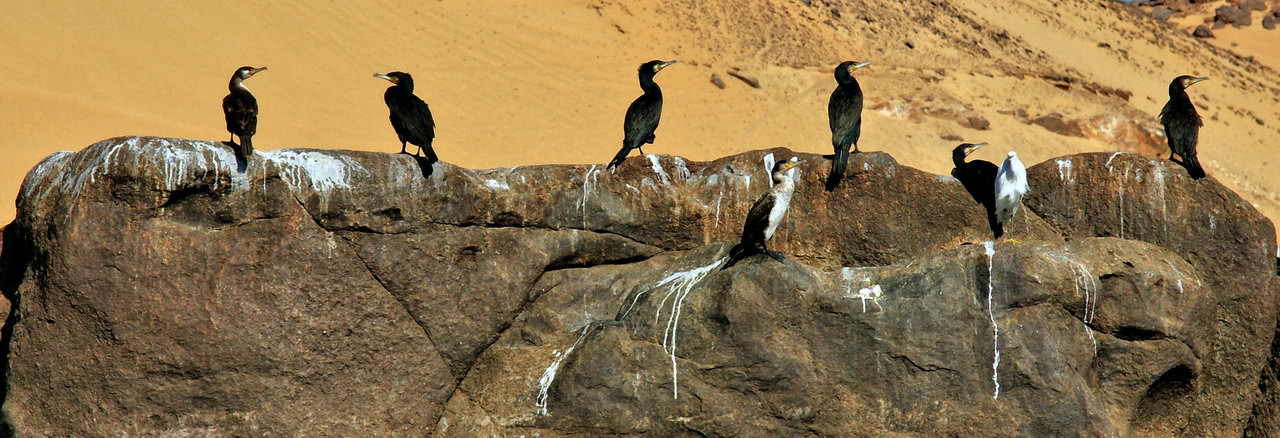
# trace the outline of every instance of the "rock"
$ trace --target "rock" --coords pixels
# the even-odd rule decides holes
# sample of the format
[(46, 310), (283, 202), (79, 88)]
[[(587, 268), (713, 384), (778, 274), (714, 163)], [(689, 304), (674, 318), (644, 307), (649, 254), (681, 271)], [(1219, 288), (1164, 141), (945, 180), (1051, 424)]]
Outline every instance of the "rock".
[(212, 435), (397, 436), (718, 435), (1053, 435), (1069, 429), (1085, 435), (1234, 435), (1275, 425), (1276, 392), (1263, 388), (1278, 355), (1269, 353), (1277, 330), (1274, 228), (1251, 206), (1210, 178), (1194, 182), (1167, 160), (1132, 155), (1082, 154), (1030, 167), (1031, 192), (1000, 242), (991, 243), (985, 214), (958, 181), (900, 165), (884, 153), (855, 153), (840, 189), (823, 191), (827, 162), (806, 153), (792, 211), (772, 245), (788, 255), (785, 263), (754, 256), (725, 271), (718, 268), (750, 204), (764, 190), (767, 162), (794, 155), (781, 148), (698, 162), (657, 155), (632, 158), (612, 172), (590, 165), (471, 170), (437, 162), (427, 178), (409, 156), (363, 152), (295, 150), (260, 151), (240, 174), (230, 150), (218, 143), (154, 138), (119, 138), (48, 158), (29, 173), (19, 197), (19, 219), (4, 231), (0, 286), (17, 301), (6, 334), (6, 419), (17, 436), (165, 435), (201, 431)]
[(1151, 10), (1150, 13), (1151, 16), (1158, 21), (1164, 22), (1168, 20), (1173, 14), (1173, 10), (1167, 7), (1156, 7)]
[(1261, 21), (1262, 26), (1264, 29), (1271, 30), (1275, 29), (1276, 25), (1276, 20), (1275, 16), (1267, 15)]
[(728, 71), (729, 75), (740, 80), (746, 84), (753, 88), (760, 88), (760, 83), (758, 79), (753, 76), (745, 74), (735, 69)]
[(1055, 112), (1029, 120), (1031, 124), (1037, 125), (1057, 134), (1069, 136), (1083, 137), (1083, 131), (1077, 122), (1065, 120), (1061, 114)]
[(1214, 22), (1229, 24), (1236, 26), (1249, 26), (1251, 23), (1251, 16), (1249, 10), (1225, 5), (1215, 9)]
[(711, 73), (710, 80), (713, 85), (720, 89), (726, 89), (726, 84), (720, 76), (715, 73)]
[(1266, 2), (1262, 0), (1246, 0), (1242, 3), (1241, 7), (1249, 11), (1268, 11), (1268, 6)]
[(1192, 36), (1199, 38), (1212, 38), (1214, 37), (1213, 33), (1209, 29), (1209, 28), (1203, 25), (1198, 25), (1194, 30)]

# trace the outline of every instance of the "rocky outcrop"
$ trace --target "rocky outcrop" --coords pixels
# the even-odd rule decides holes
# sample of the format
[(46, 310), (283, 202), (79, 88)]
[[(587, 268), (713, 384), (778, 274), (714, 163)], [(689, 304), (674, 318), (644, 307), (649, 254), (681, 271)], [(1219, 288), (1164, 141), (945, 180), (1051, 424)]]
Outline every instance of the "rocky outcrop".
[(725, 271), (718, 268), (751, 202), (767, 187), (769, 162), (795, 155), (784, 149), (750, 152), (705, 163), (667, 156), (634, 157), (613, 172), (589, 165), (470, 170), (439, 163), (424, 170), (408, 156), (346, 151), (283, 150), (260, 152), (239, 172), (230, 150), (218, 143), (152, 138), (119, 138), (48, 158), (29, 173), (19, 200), (19, 219), (5, 231), (1, 286), (15, 301), (5, 333), (5, 422), (16, 433), (37, 436), (161, 435), (447, 436), (636, 434), (656, 436), (821, 435), (1128, 435), (1234, 436), (1275, 426), (1276, 247), (1272, 224), (1211, 178), (1193, 182), (1173, 162), (1131, 154), (1082, 154), (1030, 167), (1032, 192), (1000, 241), (992, 242), (985, 214), (957, 181), (900, 165), (885, 153), (855, 154), (843, 185), (832, 194), (821, 189), (827, 163), (806, 153), (791, 216), (774, 239), (786, 262), (755, 256)]

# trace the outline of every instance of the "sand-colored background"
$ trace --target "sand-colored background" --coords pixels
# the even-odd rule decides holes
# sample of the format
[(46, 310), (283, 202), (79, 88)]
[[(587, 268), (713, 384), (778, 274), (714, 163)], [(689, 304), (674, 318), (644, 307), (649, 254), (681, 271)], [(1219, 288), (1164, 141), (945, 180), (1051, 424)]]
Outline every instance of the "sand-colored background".
[[(437, 151), (444, 160), (472, 168), (544, 163), (604, 163), (620, 146), (622, 113), (639, 91), (634, 69), (654, 57), (682, 61), (658, 75), (667, 100), (656, 143), (645, 151), (702, 160), (751, 149), (784, 146), (801, 151), (830, 151), (825, 105), (834, 83), (830, 68), (844, 59), (873, 60), (873, 67), (858, 74), (867, 98), (862, 149), (888, 151), (903, 163), (941, 174), (950, 170), (949, 151), (960, 139), (993, 143), (976, 157), (998, 162), (1009, 149), (1016, 149), (1028, 165), (1072, 152), (1125, 150), (1156, 155), (1150, 132), (1172, 76), (1195, 73), (1215, 78), (1191, 89), (1206, 121), (1199, 151), (1209, 173), (1241, 193), (1274, 220), (1280, 217), (1280, 172), (1273, 171), (1280, 131), (1280, 31), (1223, 28), (1209, 41), (1193, 39), (1182, 28), (1195, 17), (1160, 24), (1128, 6), (1099, 1), (963, 0), (938, 6), (927, 1), (826, 3), (785, 0), (616, 2), (604, 0), (483, 1), (245, 2), (220, 0), (201, 2), (9, 2), (0, 20), (0, 119), (0, 199), (0, 224), (15, 216), (11, 202), (26, 171), (53, 151), (78, 149), (105, 138), (129, 134), (226, 140), (220, 105), (230, 73), (241, 64), (271, 68), (247, 82), (262, 106), (257, 148), (311, 147), (398, 152), (381, 97), (387, 83), (370, 75), (397, 69), (414, 74), (419, 96), (430, 103), (438, 125)], [(1084, 133), (1067, 136), (1028, 121), (1056, 112)], [(732, 69), (760, 80), (755, 89), (727, 74)], [(725, 90), (711, 84), (711, 74), (724, 78)]]

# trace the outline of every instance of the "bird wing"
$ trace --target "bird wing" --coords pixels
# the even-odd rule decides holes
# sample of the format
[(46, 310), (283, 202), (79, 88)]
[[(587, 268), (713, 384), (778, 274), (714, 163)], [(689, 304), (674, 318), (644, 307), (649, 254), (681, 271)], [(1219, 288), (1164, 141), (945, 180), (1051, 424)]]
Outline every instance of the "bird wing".
[(434, 127), (434, 121), (428, 106), (424, 101), (412, 94), (389, 94), (387, 98), (389, 106), (393, 108), (391, 115), (391, 122), (402, 140), (420, 146), (430, 146), (435, 136)]
[(743, 230), (742, 243), (753, 242), (765, 243), (765, 232), (768, 227), (769, 217), (774, 205), (775, 198), (772, 192), (767, 192), (753, 204), (747, 215)]
[(1165, 130), (1165, 134), (1172, 151), (1184, 157), (1195, 155), (1195, 150), (1198, 140), (1198, 132), (1203, 123), (1201, 118), (1194, 108), (1189, 99), (1172, 99), (1161, 109), (1160, 120)]
[(645, 94), (634, 100), (627, 109), (624, 121), (624, 146), (631, 148), (636, 148), (643, 144), (653, 134), (659, 124), (662, 106), (662, 100), (660, 95)]
[(845, 147), (851, 144), (856, 144), (860, 136), (861, 126), (861, 114), (863, 103), (862, 92), (854, 85), (852, 86), (839, 86), (832, 94), (829, 101), (828, 112), (833, 144)]
[(250, 93), (237, 93), (233, 92), (225, 97), (223, 101), (223, 109), (228, 131), (237, 135), (244, 135), (251, 136), (255, 134), (258, 114), (258, 106), (255, 98)]

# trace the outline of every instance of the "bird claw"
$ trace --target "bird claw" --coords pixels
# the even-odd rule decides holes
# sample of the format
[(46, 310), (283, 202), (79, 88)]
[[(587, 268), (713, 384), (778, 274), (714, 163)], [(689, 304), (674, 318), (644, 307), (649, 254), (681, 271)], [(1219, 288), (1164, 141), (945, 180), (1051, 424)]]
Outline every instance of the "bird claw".
[(767, 251), (767, 254), (771, 257), (777, 261), (781, 263), (785, 263), (785, 258), (782, 253), (781, 253), (777, 251)]

